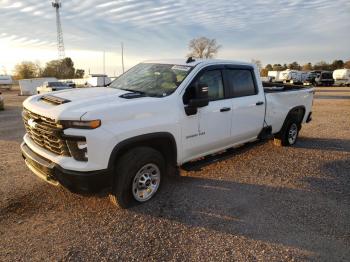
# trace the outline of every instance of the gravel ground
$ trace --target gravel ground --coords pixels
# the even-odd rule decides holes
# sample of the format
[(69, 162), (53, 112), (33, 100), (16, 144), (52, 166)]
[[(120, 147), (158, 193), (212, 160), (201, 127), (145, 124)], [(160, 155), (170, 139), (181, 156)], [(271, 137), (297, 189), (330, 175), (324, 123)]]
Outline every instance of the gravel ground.
[(21, 157), (19, 147), (24, 131), (20, 116), (22, 98), (16, 92), (4, 91), (6, 111), (0, 112), (0, 261), (26, 261), (30, 260), (61, 261), (151, 260), (208, 261), (349, 261), (350, 249), (350, 88), (328, 88), (318, 88), (317, 97), (314, 103), (314, 120), (302, 129), (299, 140), (295, 147), (283, 148), (274, 146), (272, 141), (239, 148), (231, 158), (204, 167), (198, 172), (181, 171), (181, 176), (169, 179), (157, 197), (153, 201), (128, 210), (123, 210), (113, 207), (106, 196), (80, 196), (47, 184), (38, 179), (27, 170)]

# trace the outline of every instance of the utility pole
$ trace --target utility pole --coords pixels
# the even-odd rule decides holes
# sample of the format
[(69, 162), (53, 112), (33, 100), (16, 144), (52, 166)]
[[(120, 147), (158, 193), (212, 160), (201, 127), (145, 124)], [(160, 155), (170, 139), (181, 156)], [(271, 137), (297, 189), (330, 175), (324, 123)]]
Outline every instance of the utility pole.
[(105, 63), (106, 62), (105, 57), (105, 51), (103, 51), (103, 74), (105, 75), (106, 74), (106, 70)]
[(124, 46), (122, 41), (121, 45), (122, 59), (122, 71), (124, 75)]
[(59, 59), (64, 59), (65, 57), (65, 51), (63, 39), (63, 35), (61, 22), (60, 17), (60, 11), (59, 11), (62, 5), (61, 4), (60, 0), (55, 0), (52, 2), (52, 6), (55, 8), (56, 12), (56, 19), (57, 37), (57, 41), (58, 55)]

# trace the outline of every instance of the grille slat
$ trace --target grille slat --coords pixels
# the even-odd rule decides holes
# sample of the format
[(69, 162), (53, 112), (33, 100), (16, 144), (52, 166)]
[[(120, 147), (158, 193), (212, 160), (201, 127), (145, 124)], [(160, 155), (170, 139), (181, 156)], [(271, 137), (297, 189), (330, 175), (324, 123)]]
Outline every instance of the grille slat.
[[(22, 116), (27, 133), (34, 142), (41, 147), (45, 149), (58, 155), (66, 156), (70, 156), (70, 154), (66, 142), (62, 137), (63, 133), (63, 129), (58, 127), (55, 120), (36, 114), (24, 108)], [(31, 127), (28, 122), (32, 119), (35, 123), (35, 127)]]

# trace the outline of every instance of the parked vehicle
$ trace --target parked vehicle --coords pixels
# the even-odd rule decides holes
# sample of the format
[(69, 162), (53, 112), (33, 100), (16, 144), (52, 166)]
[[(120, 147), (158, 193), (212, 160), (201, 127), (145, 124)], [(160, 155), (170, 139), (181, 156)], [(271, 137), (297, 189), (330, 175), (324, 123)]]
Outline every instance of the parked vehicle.
[(56, 91), (64, 90), (69, 89), (73, 88), (72, 87), (65, 83), (57, 81), (53, 82), (46, 82), (42, 85), (37, 88), (37, 94), (42, 94), (51, 92)]
[(283, 83), (295, 84), (298, 85), (303, 84), (303, 81), (308, 78), (308, 74), (309, 73), (296, 70), (292, 70), (288, 69), (286, 70), (281, 72), (281, 76), (280, 79), (283, 80)]
[(340, 86), (350, 86), (350, 69), (338, 69), (333, 72), (333, 78), (335, 81), (335, 85)]
[(7, 75), (0, 75), (0, 86), (11, 86), (13, 84), (13, 80), (11, 76)]
[(92, 87), (103, 87), (107, 86), (111, 83), (111, 79), (106, 75), (100, 74), (91, 74), (89, 78), (87, 80), (86, 85)]
[(39, 95), (27, 98), (23, 104), (24, 108), (23, 115), (26, 131), (21, 148), (26, 164), (33, 173), (50, 183), (56, 185), (62, 185), (74, 192), (96, 192), (110, 187), (111, 201), (124, 208), (150, 200), (156, 193), (167, 175), (174, 174), (179, 166), (194, 160), (253, 141), (274, 137), (281, 146), (290, 146), (296, 143), (302, 124), (311, 120), (314, 89), (297, 86), (261, 82), (258, 69), (254, 64), (217, 60), (190, 60), (186, 61), (177, 60), (145, 62), (137, 65), (118, 78), (107, 87), (77, 89), (60, 91), (53, 94)]
[(303, 85), (308, 86), (315, 86), (316, 84), (315, 80), (317, 76), (318, 77), (321, 73), (321, 71), (310, 71), (307, 77), (303, 82)]
[(261, 80), (264, 82), (273, 82), (274, 78), (270, 76), (266, 76), (268, 77), (261, 77)]
[(0, 92), (0, 111), (4, 110), (4, 99), (1, 95), (3, 93)]
[(283, 71), (268, 71), (268, 78), (269, 76), (271, 78), (271, 82), (278, 82), (282, 83), (284, 81), (281, 78), (281, 72)]
[(37, 94), (37, 88), (42, 85), (46, 82), (52, 82), (59, 81), (55, 78), (53, 77), (50, 77), (46, 78), (39, 78), (27, 79), (19, 80), (20, 89), (21, 91), (21, 95), (33, 95)]
[(320, 74), (319, 73), (315, 79), (315, 86), (330, 86), (334, 85), (334, 80), (332, 74), (334, 74), (330, 71), (322, 71)]
[(63, 82), (68, 86), (72, 88), (76, 88), (76, 84), (72, 81), (71, 80)]

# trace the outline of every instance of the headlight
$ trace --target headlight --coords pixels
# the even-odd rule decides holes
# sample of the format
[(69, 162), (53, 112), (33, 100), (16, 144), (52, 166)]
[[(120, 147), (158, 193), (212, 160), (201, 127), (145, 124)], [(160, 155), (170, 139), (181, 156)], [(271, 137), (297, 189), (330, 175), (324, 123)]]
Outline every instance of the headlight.
[(60, 124), (64, 129), (69, 128), (88, 129), (94, 129), (99, 127), (100, 125), (101, 127), (101, 120), (82, 121), (75, 121), (67, 120), (63, 120), (59, 122), (59, 126)]

